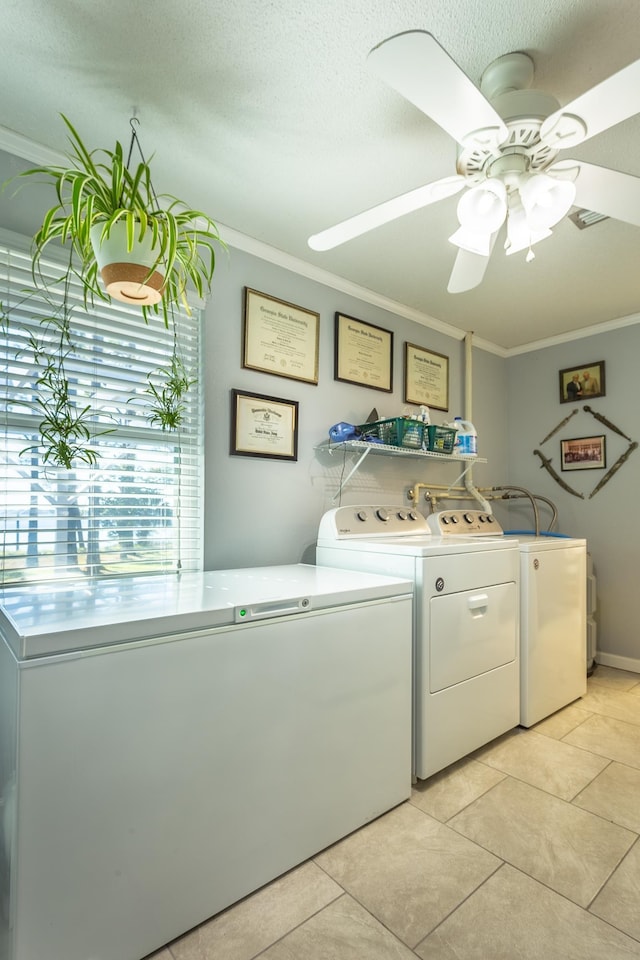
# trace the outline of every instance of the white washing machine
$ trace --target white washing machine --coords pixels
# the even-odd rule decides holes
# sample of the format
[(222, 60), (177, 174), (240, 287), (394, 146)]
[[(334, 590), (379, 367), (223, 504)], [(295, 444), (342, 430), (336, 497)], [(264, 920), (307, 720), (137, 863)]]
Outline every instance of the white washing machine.
[(585, 658), (586, 642), (586, 603), (587, 563), (586, 540), (550, 534), (538, 536), (518, 533), (506, 536), (494, 517), (480, 511), (447, 510), (431, 515), (428, 520), (433, 532), (446, 536), (467, 536), (471, 531), (517, 542), (520, 555), (520, 725), (529, 727), (585, 694), (587, 683)]
[(327, 512), (320, 521), (316, 564), (402, 577), (414, 581), (414, 775), (423, 780), (519, 724), (519, 628), (518, 605), (519, 557), (517, 544), (505, 538), (488, 539), (478, 535), (455, 539), (434, 535), (422, 513), (405, 507), (343, 506)]

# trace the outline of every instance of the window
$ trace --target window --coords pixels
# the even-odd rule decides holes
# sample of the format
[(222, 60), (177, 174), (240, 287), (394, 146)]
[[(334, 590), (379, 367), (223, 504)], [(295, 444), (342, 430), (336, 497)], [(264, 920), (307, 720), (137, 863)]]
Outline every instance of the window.
[[(86, 310), (79, 281), (73, 288), (72, 332), (77, 347), (65, 362), (71, 394), (78, 408), (90, 405), (97, 435), (90, 445), (100, 456), (94, 466), (78, 463), (71, 471), (43, 462), (43, 451), (38, 449), (40, 413), (32, 406), (37, 376), (29, 336), (42, 334), (41, 318), (51, 311), (38, 296), (34, 299), (29, 250), (4, 234), (0, 239), (0, 301), (11, 317), (0, 329), (0, 444), (1, 448), (0, 485), (2, 524), (2, 584), (82, 576), (97, 577), (200, 569), (202, 561), (201, 524), (202, 468), (202, 384), (200, 351), (202, 318), (200, 311), (178, 316), (176, 327), (180, 355), (189, 377), (198, 379), (187, 394), (183, 424), (178, 431), (165, 431), (149, 422), (148, 375), (168, 366), (173, 351), (174, 331), (165, 329), (161, 316), (145, 324), (139, 311), (119, 303), (98, 302)], [(43, 262), (43, 271), (52, 282), (61, 274), (60, 261)]]

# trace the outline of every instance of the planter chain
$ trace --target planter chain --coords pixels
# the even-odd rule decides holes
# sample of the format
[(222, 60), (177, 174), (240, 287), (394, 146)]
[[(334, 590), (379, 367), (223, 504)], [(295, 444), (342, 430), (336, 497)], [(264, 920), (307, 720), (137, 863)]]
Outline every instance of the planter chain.
[[(148, 167), (137, 133), (136, 126), (139, 126), (140, 122), (138, 118), (134, 116), (130, 118), (131, 136), (128, 154), (126, 164), (128, 170), (131, 162), (134, 145), (137, 147), (142, 163)], [(159, 209), (159, 203), (158, 198), (151, 180), (149, 180), (150, 191), (157, 209)]]

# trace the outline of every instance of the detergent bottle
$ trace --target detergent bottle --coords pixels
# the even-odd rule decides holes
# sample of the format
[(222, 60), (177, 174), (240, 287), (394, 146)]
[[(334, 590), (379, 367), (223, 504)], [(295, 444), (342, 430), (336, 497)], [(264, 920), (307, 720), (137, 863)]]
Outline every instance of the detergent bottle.
[(425, 426), (430, 423), (429, 411), (427, 406), (421, 405), (419, 414), (411, 413), (409, 408), (405, 407), (403, 413), (403, 421), (401, 444), (404, 447), (420, 448), (425, 449), (425, 445), (426, 435)]
[(429, 444), (429, 437), (428, 428), (430, 424), (430, 413), (428, 407), (425, 405), (420, 405), (420, 411), (419, 418), (423, 425), (422, 432), (422, 440), (421, 447), (423, 451), (427, 451)]
[(464, 420), (460, 417), (456, 417), (453, 423), (448, 424), (449, 427), (457, 430), (453, 451), (454, 455), (467, 456), (477, 456), (477, 433), (473, 424), (469, 421)]

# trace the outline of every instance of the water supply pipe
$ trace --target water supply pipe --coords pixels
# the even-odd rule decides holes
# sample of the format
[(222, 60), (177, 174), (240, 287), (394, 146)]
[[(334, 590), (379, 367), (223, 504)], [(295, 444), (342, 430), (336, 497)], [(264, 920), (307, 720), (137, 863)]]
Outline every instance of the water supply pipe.
[[(464, 402), (465, 420), (472, 422), (472, 351), (473, 331), (468, 331), (465, 335), (464, 339), (465, 345), (465, 371)], [(480, 503), (482, 509), (487, 513), (492, 514), (490, 503), (483, 497), (481, 492), (473, 483), (473, 469), (471, 464), (464, 476), (464, 486), (471, 496)]]
[[(432, 511), (436, 510), (438, 500), (458, 501), (463, 500), (478, 499), (464, 487), (430, 483), (416, 483), (408, 490), (408, 497), (416, 508), (419, 508), (421, 490), (425, 490), (424, 497), (430, 504)], [(523, 488), (510, 486), (494, 486), (490, 487), (477, 488), (479, 492), (484, 495), (483, 499), (488, 501), (524, 498), (545, 503), (552, 510), (552, 518), (547, 528), (548, 532), (554, 531), (557, 521), (557, 507), (550, 499), (538, 494), (532, 494)]]

